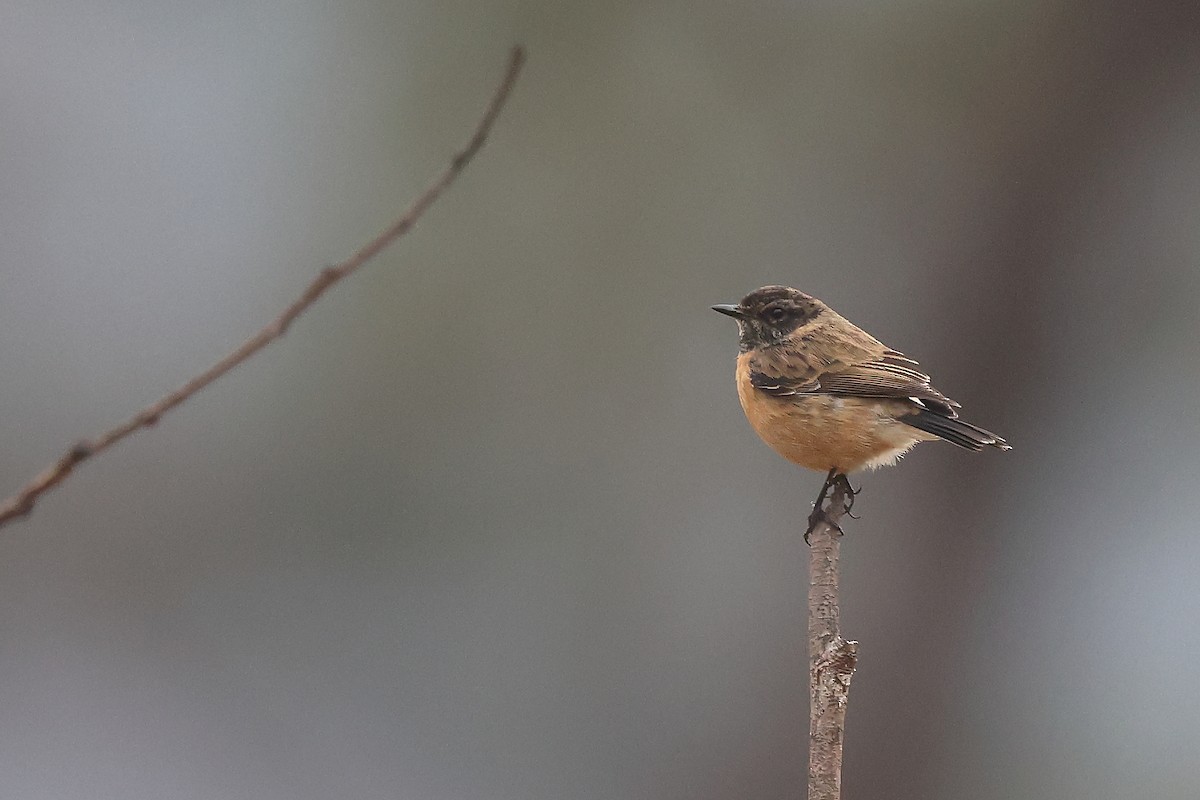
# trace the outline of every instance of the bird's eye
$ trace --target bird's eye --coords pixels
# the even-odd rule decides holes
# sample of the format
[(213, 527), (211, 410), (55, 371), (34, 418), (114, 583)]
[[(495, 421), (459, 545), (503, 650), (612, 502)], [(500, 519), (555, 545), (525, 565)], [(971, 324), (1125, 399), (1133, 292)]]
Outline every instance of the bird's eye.
[(771, 322), (776, 323), (782, 322), (786, 316), (786, 311), (780, 307), (775, 307), (769, 311), (768, 316)]

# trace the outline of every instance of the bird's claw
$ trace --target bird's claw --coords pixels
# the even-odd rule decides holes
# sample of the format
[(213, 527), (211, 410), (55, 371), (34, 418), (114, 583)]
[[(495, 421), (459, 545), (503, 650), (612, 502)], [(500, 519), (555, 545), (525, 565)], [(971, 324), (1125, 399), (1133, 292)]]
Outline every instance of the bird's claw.
[(808, 521), (808, 527), (803, 537), (806, 544), (811, 545), (810, 536), (819, 524), (823, 523), (827, 525), (839, 536), (844, 536), (844, 531), (838, 523), (832, 519), (824, 509), (817, 507), (810, 515)]
[(862, 490), (862, 488), (855, 489), (851, 484), (848, 478), (845, 474), (839, 474), (834, 479), (833, 484), (840, 487), (843, 491), (843, 510), (846, 515), (853, 519), (860, 519), (861, 517), (852, 513), (852, 509), (854, 505), (856, 497)]
[(861, 517), (852, 513), (855, 498), (862, 488), (854, 489), (846, 475), (831, 469), (822, 487), (808, 520), (808, 527), (804, 535), (805, 544), (811, 544), (810, 538), (817, 525), (823, 522), (827, 524), (840, 536), (844, 535), (844, 531), (838, 523), (832, 519), (829, 513), (824, 507), (824, 503), (831, 488), (837, 487), (841, 492), (842, 511), (846, 515), (856, 520)]

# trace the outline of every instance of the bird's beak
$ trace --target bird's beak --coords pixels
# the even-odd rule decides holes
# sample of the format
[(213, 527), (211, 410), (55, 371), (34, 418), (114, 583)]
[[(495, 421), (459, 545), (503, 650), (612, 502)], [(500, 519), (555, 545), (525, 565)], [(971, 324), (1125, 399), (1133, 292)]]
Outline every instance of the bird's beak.
[(743, 313), (736, 305), (730, 304), (720, 304), (712, 306), (713, 310), (736, 319), (740, 319), (743, 317)]

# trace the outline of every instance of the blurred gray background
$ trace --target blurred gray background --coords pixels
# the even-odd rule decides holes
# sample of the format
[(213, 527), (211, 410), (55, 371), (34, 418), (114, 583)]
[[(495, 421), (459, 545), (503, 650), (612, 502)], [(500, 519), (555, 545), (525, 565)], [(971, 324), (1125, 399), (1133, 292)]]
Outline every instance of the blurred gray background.
[(805, 515), (821, 479), (775, 457), (745, 424), (733, 390), (734, 325), (707, 309), (768, 282), (800, 286), (923, 363), (972, 420), (1010, 438), (1014, 452), (976, 454), (925, 444), (895, 469), (869, 474), (844, 546), (844, 633), (863, 642), (849, 717), (844, 793), (850, 798), (1196, 798), (1200, 739), (1200, 351), (1200, 15), (1192, 2), (585, 3), (581, 2), (7, 2), (0, 34), (0, 492), (13, 491), (72, 442), (115, 424), (225, 353), (286, 305), (322, 266), (344, 258), (397, 214), (469, 134), (515, 41), (528, 46), (529, 65), (486, 150), (412, 234), (322, 301), (279, 343), (147, 431), (85, 467), (0, 538), (0, 796), (15, 798), (407, 798), (436, 800), (802, 798), (807, 730)]

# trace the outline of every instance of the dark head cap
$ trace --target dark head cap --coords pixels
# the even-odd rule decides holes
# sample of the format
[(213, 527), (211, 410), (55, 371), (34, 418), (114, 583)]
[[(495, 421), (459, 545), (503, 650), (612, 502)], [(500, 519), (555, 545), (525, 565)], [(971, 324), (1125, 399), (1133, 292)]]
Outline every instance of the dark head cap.
[(736, 319), (739, 325), (741, 350), (747, 350), (779, 343), (791, 333), (826, 310), (826, 306), (818, 299), (792, 288), (774, 285), (760, 288), (747, 295), (736, 305), (715, 305), (713, 309)]

